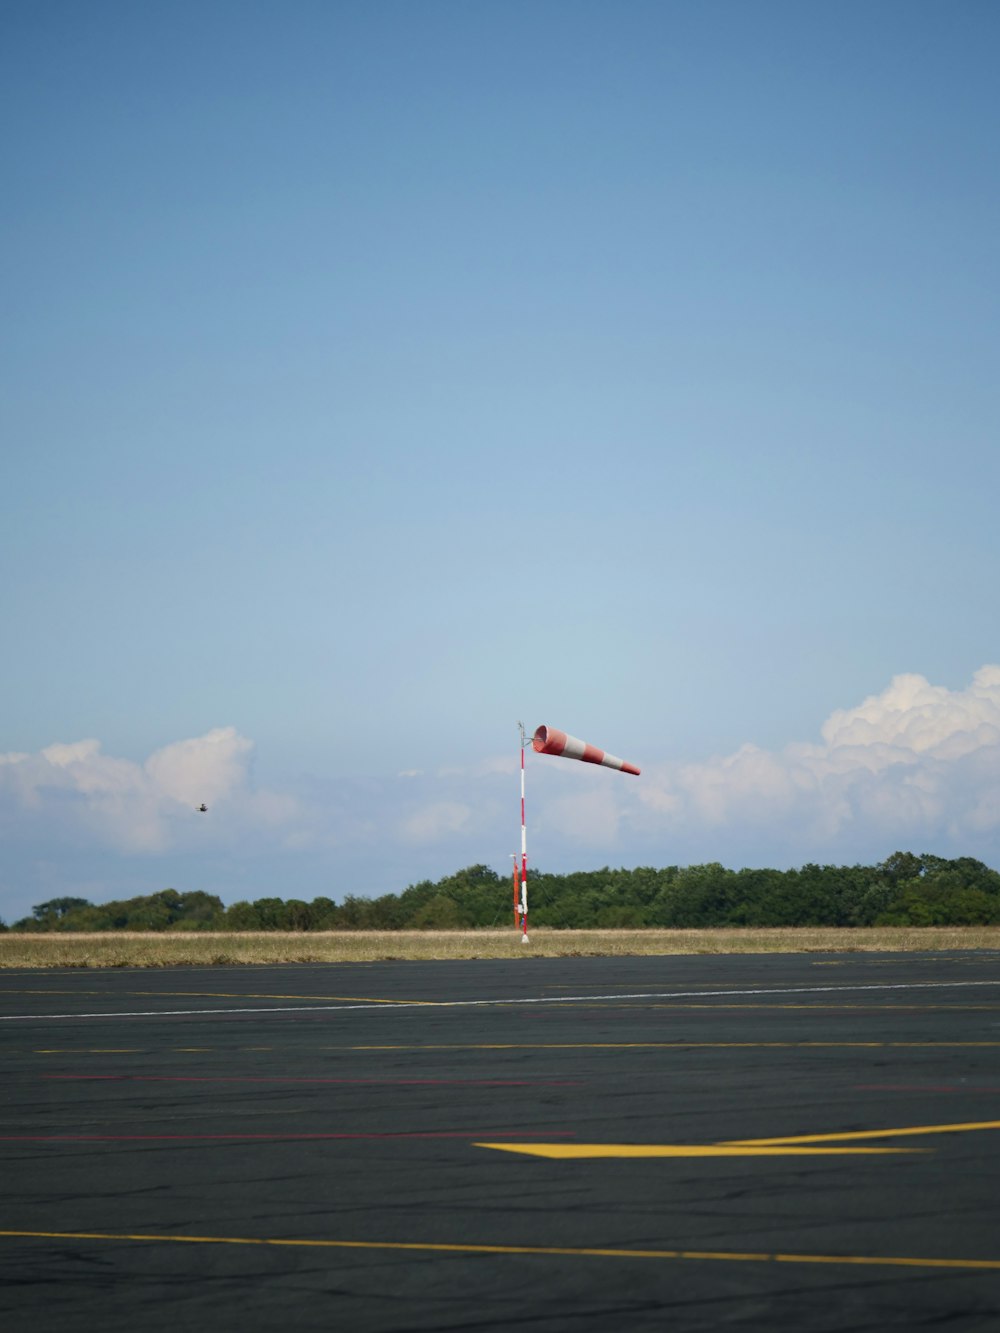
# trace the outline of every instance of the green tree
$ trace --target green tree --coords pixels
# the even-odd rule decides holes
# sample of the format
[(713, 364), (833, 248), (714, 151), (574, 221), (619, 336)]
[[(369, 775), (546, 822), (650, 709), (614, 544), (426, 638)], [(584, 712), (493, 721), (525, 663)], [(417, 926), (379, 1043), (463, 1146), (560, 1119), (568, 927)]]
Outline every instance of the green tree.
[(726, 924), (734, 904), (735, 872), (725, 869), (719, 862), (688, 867), (679, 870), (668, 897), (661, 908), (661, 924), (676, 927), (697, 927)]
[(257, 930), (280, 930), (284, 928), (285, 914), (285, 904), (283, 899), (276, 897), (268, 897), (254, 900), (253, 907), (257, 915), (258, 923)]
[(66, 896), (53, 899), (33, 907), (32, 911), (35, 919), (44, 923), (51, 929), (54, 924), (63, 920), (70, 912), (82, 908), (87, 908), (92, 905), (85, 898)]
[(350, 930), (367, 929), (369, 916), (369, 900), (357, 897), (353, 895), (347, 895), (341, 904), (338, 915), (338, 924), (341, 928)]
[(905, 855), (896, 853), (891, 868), (883, 867), (883, 873), (892, 887), (892, 895), (876, 920), (877, 925), (945, 925), (986, 924), (1000, 921), (1000, 875), (974, 858), (960, 858), (950, 861), (925, 853), (906, 862), (906, 869), (915, 872), (904, 878), (894, 873), (898, 859)]
[(254, 905), (245, 900), (239, 900), (228, 907), (225, 912), (222, 925), (224, 930), (239, 931), (256, 931), (261, 929), (260, 920)]
[(197, 890), (182, 895), (178, 907), (178, 913), (172, 922), (173, 928), (187, 930), (212, 930), (221, 928), (224, 918), (224, 909), (220, 897)]
[(438, 882), (436, 896), (443, 895), (452, 900), (459, 910), (460, 924), (467, 926), (490, 926), (496, 922), (498, 906), (503, 900), (500, 890), (502, 881), (494, 870), (484, 864), (478, 864), (466, 868)]
[[(734, 871), (715, 863), (682, 867), (603, 868), (555, 876), (533, 867), (529, 874), (530, 921), (559, 928), (666, 926), (680, 928), (732, 925), (779, 926), (951, 925), (1000, 922), (1000, 874), (973, 858), (946, 859), (932, 855), (898, 851), (876, 866), (807, 865), (787, 871), (763, 868)], [(36, 906), (31, 916), (13, 924), (17, 931), (200, 930), (332, 930), (487, 927), (512, 920), (511, 881), (478, 863), (433, 882), (425, 880), (371, 899), (348, 895), (339, 907), (328, 897), (305, 900), (264, 897), (223, 908), (220, 898), (199, 890), (185, 893), (169, 888), (153, 894), (97, 905), (80, 898), (56, 898)]]
[(327, 897), (319, 896), (313, 899), (311, 906), (313, 919), (313, 930), (330, 930), (336, 928), (338, 910), (333, 900)]
[(427, 901), (419, 910), (411, 920), (410, 925), (411, 929), (452, 929), (468, 927), (471, 923), (470, 917), (453, 897), (440, 893)]
[(312, 907), (304, 901), (296, 899), (288, 899), (285, 904), (283, 919), (284, 923), (282, 928), (291, 931), (307, 931), (312, 929), (314, 919)]

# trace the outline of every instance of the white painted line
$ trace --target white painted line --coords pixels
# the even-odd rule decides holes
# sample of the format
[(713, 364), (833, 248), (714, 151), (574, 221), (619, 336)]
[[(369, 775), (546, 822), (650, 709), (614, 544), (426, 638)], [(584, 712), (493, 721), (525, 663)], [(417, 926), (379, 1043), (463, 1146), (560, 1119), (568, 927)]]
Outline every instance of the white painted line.
[(146, 1011), (113, 1011), (101, 1013), (54, 1013), (19, 1015), (0, 1015), (0, 1021), (40, 1021), (56, 1019), (95, 1019), (243, 1014), (263, 1014), (305, 1012), (385, 1011), (394, 1009), (445, 1008), (584, 1003), (598, 1001), (653, 1000), (873, 992), (880, 992), (981, 987), (1000, 987), (1000, 979), (989, 981), (927, 982), (714, 990), (702, 991), (629, 993), (591, 995), (477, 999), (442, 1001), (432, 1000), (329, 1005), (268, 1006)]

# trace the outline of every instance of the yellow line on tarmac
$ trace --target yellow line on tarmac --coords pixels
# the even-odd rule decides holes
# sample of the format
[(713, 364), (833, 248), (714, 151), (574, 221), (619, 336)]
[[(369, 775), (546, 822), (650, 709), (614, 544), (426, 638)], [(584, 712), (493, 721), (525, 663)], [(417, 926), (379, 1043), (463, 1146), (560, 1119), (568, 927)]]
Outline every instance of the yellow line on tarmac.
[(761, 1042), (679, 1042), (478, 1043), (346, 1045), (329, 1045), (318, 1048), (328, 1050), (376, 1051), (412, 1051), (417, 1052), (471, 1050), (584, 1050), (617, 1049), (693, 1050), (704, 1049), (783, 1049), (938, 1048), (992, 1048), (1000, 1046), (1000, 1041), (959, 1042), (933, 1041), (918, 1042), (892, 1041), (783, 1041)]
[(745, 1146), (734, 1144), (716, 1144), (704, 1145), (571, 1143), (499, 1143), (479, 1142), (473, 1146), (557, 1160), (649, 1158), (694, 1158), (870, 1155), (908, 1153), (915, 1150), (887, 1148), (842, 1148), (783, 1146)]
[[(333, 1001), (342, 1002), (399, 1005), (428, 1005), (430, 1001), (390, 999), (382, 997), (334, 995), (310, 995), (243, 992), (157, 991), (131, 991), (126, 994), (139, 997), (154, 997), (175, 998), (179, 997), (210, 998), (297, 1000), (323, 1002)], [(113, 992), (103, 992), (109, 995)]]
[(983, 1131), (1000, 1129), (1000, 1121), (986, 1121), (945, 1124), (772, 1138), (729, 1140), (707, 1145), (580, 1143), (477, 1143), (473, 1146), (556, 1160), (652, 1158), (690, 1158), (807, 1155), (856, 1155), (909, 1152), (914, 1150), (889, 1148), (821, 1147), (819, 1145), (898, 1137)]
[[(995, 1012), (1000, 1009), (1000, 1005), (994, 1004), (971, 1005), (947, 1004), (930, 1005), (908, 1004), (852, 1004), (811, 1003), (795, 1004), (741, 1004), (725, 1002), (706, 1004), (679, 1004), (657, 1003), (642, 1005), (592, 1005), (578, 1004), (571, 1006), (576, 1009), (621, 1010), (630, 1012), (650, 1010), (745, 1011), (749, 1012), (785, 1010), (815, 1012), (860, 1012), (880, 1014), (886, 1012), (924, 1013)], [(567, 1000), (565, 1007), (571, 1007)]]
[(400, 1005), (429, 1005), (432, 1001), (391, 999), (382, 997), (331, 995), (311, 995), (235, 992), (173, 991), (159, 990), (155, 991), (137, 990), (120, 991), (110, 988), (79, 990), (72, 988), (50, 989), (22, 989), (0, 988), (0, 995), (27, 994), (71, 996), (89, 995), (117, 998), (123, 995), (134, 997), (185, 998), (280, 999), (284, 1000), (329, 1001)]
[[(333, 1051), (397, 1052), (476, 1051), (565, 1050), (746, 1050), (773, 1049), (833, 1049), (838, 1050), (898, 1048), (939, 1049), (994, 1048), (1000, 1046), (1000, 1041), (958, 1042), (921, 1042), (887, 1041), (855, 1042), (789, 1041), (757, 1042), (681, 1042), (497, 1043), (390, 1044), (358, 1045), (321, 1045), (315, 1049)], [(150, 1048), (32, 1048), (34, 1054), (68, 1054), (145, 1053)], [(269, 1050), (269, 1047), (248, 1047), (243, 1049)], [(199, 1048), (208, 1051), (220, 1048)]]
[(730, 1140), (726, 1142), (735, 1146), (771, 1146), (864, 1140), (895, 1137), (970, 1132), (1000, 1129), (1000, 1121), (987, 1121), (905, 1127), (841, 1133), (812, 1135), (778, 1138)]
[(19, 1239), (84, 1240), (283, 1247), (340, 1250), (373, 1250), (492, 1256), (519, 1256), (672, 1260), (922, 1268), (951, 1270), (1000, 1271), (1000, 1260), (922, 1257), (807, 1254), (803, 1253), (720, 1251), (685, 1249), (631, 1249), (454, 1243), (410, 1242), (149, 1234), (142, 1233), (70, 1232), (0, 1229), (0, 1237)]

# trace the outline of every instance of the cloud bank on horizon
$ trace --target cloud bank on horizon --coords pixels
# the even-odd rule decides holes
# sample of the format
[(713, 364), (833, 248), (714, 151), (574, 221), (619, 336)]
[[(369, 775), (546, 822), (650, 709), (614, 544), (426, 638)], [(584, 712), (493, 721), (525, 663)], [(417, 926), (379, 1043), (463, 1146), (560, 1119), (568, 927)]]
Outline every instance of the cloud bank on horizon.
[(980, 667), (967, 689), (952, 691), (915, 674), (896, 675), (885, 690), (853, 708), (836, 710), (821, 727), (822, 744), (793, 743), (774, 753), (747, 744), (731, 755), (695, 764), (653, 766), (650, 783), (637, 794), (649, 817), (712, 828), (756, 826), (801, 846), (833, 847), (841, 839), (845, 850), (871, 835), (931, 842), (943, 838), (951, 845), (996, 836), (1000, 828), (1000, 665)]
[[(597, 864), (686, 863), (701, 860), (780, 866), (814, 860), (852, 861), (883, 857), (898, 847), (1000, 861), (1000, 665), (984, 665), (965, 689), (949, 690), (915, 674), (898, 674), (882, 692), (830, 715), (818, 743), (796, 742), (774, 751), (746, 744), (734, 752), (693, 763), (643, 761), (643, 778), (634, 782), (557, 760), (534, 759), (530, 772), (529, 848), (548, 869), (573, 869)], [(283, 791), (254, 782), (255, 744), (231, 725), (164, 746), (141, 763), (105, 754), (96, 739), (53, 744), (34, 754), (0, 753), (0, 824), (7, 847), (22, 850), (17, 882), (8, 869), (0, 890), (0, 914), (9, 918), (24, 911), (24, 893), (52, 891), (53, 863), (92, 852), (130, 864), (145, 861), (150, 874), (180, 855), (193, 875), (201, 857), (211, 861), (213, 884), (203, 884), (228, 899), (248, 893), (245, 869), (240, 883), (228, 884), (225, 866), (264, 857), (295, 858), (289, 885), (271, 890), (298, 897), (294, 880), (305, 864), (329, 879), (337, 867), (349, 869), (350, 883), (332, 892), (382, 892), (404, 886), (366, 877), (365, 864), (414, 868), (408, 879), (443, 875), (475, 860), (501, 867), (514, 842), (515, 756), (485, 759), (476, 769), (400, 773), (390, 781), (306, 779)], [(42, 859), (48, 872), (36, 881), (32, 867)], [(202, 800), (210, 807), (206, 818), (195, 811)]]
[(0, 753), (0, 824), (10, 837), (18, 831), (41, 833), (54, 840), (98, 844), (121, 853), (156, 855), (168, 852), (184, 842), (183, 825), (201, 803), (239, 811), (239, 825), (284, 825), (294, 805), (286, 795), (253, 788), (250, 769), (255, 745), (233, 727), (215, 728), (200, 737), (178, 741), (153, 752), (143, 764), (103, 754), (100, 741), (92, 738), (69, 743), (54, 743), (36, 754)]

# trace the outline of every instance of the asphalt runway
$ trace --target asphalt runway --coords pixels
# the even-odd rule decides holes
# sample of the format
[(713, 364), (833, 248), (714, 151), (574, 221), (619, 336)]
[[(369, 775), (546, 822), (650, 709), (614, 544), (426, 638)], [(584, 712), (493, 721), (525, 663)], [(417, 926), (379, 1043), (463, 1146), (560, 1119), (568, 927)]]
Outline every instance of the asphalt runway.
[(7, 1333), (100, 1330), (431, 1330), (773, 1330), (1000, 1330), (1000, 953), (560, 959), (146, 970), (0, 972), (0, 1327)]

